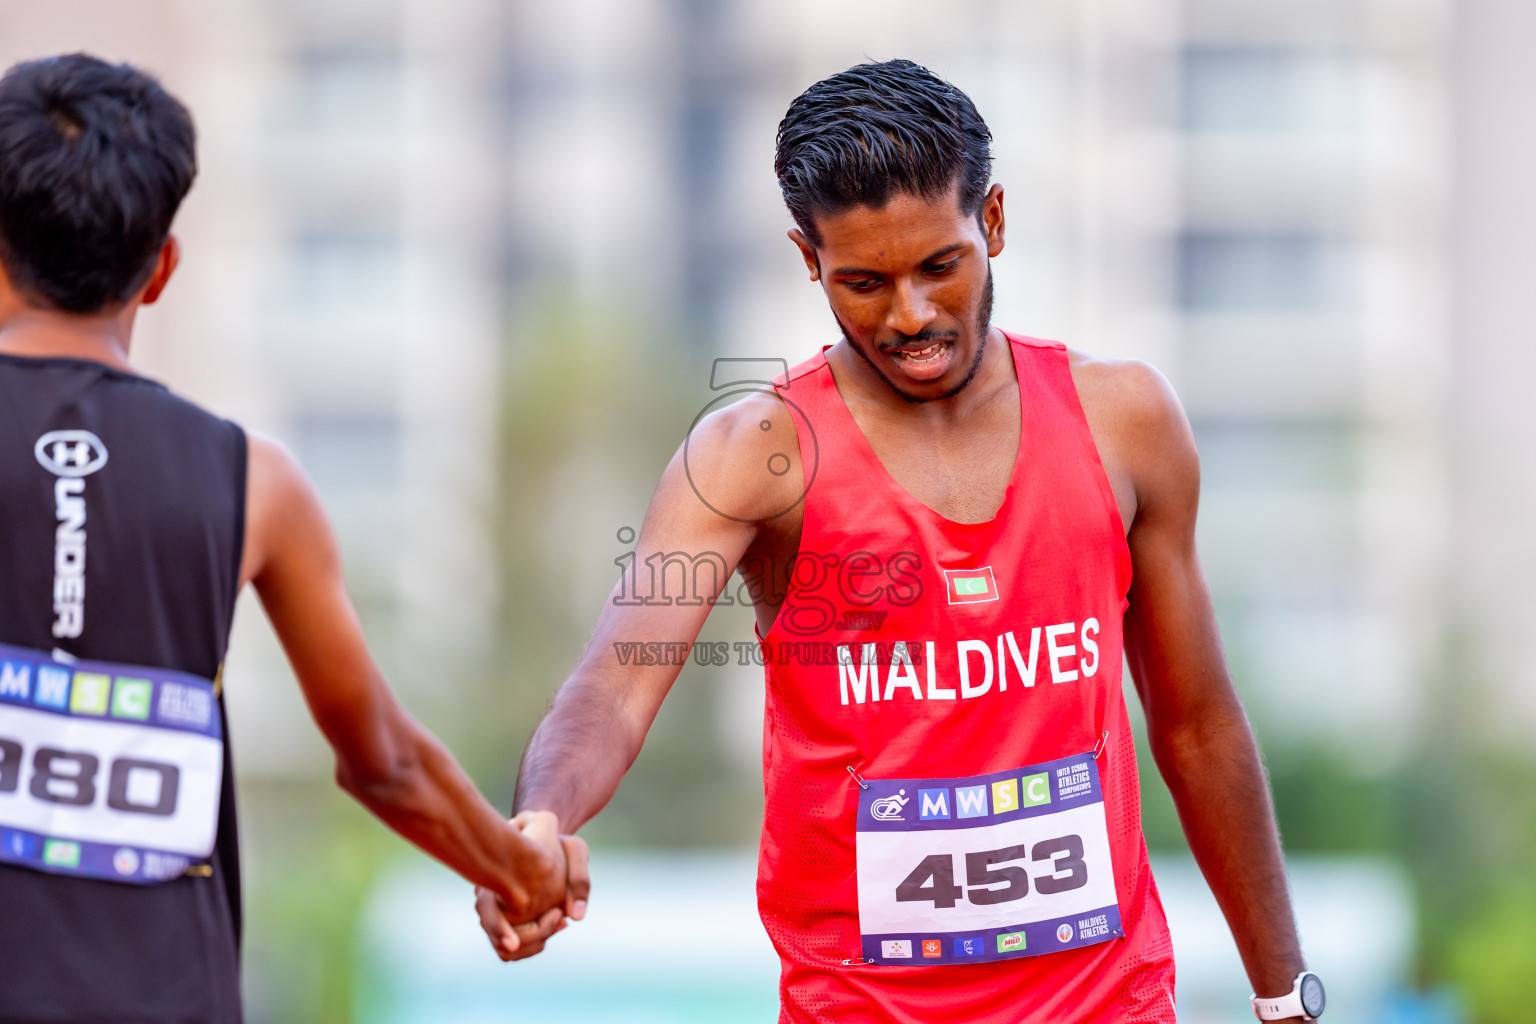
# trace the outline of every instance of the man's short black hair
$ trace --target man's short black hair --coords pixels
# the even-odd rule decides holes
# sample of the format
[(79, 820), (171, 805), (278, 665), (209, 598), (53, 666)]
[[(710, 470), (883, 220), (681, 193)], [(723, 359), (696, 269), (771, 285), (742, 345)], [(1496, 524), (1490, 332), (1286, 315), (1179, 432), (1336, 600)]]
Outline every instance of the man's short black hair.
[(149, 278), (178, 208), (196, 175), (195, 130), (188, 110), (149, 75), (126, 64), (113, 65), (82, 53), (16, 64), (0, 78), (0, 258), (14, 285), (29, 301), (71, 313), (93, 313), (129, 300)]
[(880, 209), (898, 191), (935, 200), (957, 186), (960, 206), (965, 214), (977, 214), (988, 189), (991, 169), (990, 131), (967, 95), (920, 65), (899, 59), (859, 65), (816, 83), (793, 101), (777, 132), (775, 169), (785, 202), (800, 229), (814, 245), (820, 242), (813, 220), (814, 213), (838, 213), (858, 204)]

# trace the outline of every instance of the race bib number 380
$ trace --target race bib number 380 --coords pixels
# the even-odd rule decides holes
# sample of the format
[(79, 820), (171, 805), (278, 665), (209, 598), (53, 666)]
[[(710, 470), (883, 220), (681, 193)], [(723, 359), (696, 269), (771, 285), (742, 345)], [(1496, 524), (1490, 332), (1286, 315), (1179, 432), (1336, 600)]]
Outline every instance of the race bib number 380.
[(974, 778), (869, 780), (861, 795), (856, 834), (858, 895), (863, 958), (876, 963), (911, 966), (981, 962), (1049, 953), (1105, 941), (1122, 934), (1099, 775), (1092, 753)]
[(97, 662), (61, 663), (44, 653), (0, 644), (0, 861), (51, 872), (146, 884), (173, 878), (211, 855), (216, 835), (223, 766), (222, 727), (213, 685), (208, 680), (170, 671)]

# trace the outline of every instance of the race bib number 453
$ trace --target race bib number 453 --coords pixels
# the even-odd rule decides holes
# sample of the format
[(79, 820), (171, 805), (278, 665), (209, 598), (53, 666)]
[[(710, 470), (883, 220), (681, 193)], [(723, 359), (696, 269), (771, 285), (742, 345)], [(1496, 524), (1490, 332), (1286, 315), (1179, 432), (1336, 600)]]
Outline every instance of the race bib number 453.
[(1086, 753), (1011, 771), (969, 778), (870, 780), (861, 795), (856, 834), (858, 895), (863, 958), (876, 963), (910, 966), (980, 962), (1054, 952), (1105, 941), (1122, 934), (1101, 788), (1095, 757)]
[(61, 663), (44, 653), (0, 644), (0, 861), (52, 872), (146, 884), (181, 876), (189, 865), (208, 859), (215, 843), (223, 770), (222, 725), (212, 682), (177, 672), (96, 662)]

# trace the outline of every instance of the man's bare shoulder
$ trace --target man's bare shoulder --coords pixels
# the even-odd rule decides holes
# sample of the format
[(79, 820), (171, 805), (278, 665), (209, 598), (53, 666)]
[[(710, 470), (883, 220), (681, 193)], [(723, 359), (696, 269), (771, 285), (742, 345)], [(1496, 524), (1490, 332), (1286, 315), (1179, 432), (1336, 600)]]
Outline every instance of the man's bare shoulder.
[(795, 416), (774, 391), (767, 388), (701, 418), (692, 428), (681, 449), (678, 460), (695, 496), (711, 511), (737, 522), (757, 523), (776, 518), (796, 505), (805, 492), (805, 484)]
[(264, 504), (272, 503), (290, 494), (293, 488), (305, 486), (305, 477), (302, 469), (294, 456), (280, 441), (257, 432), (247, 430), (247, 460), (248, 502), (254, 499)]
[(1090, 418), (1126, 420), (1142, 427), (1183, 421), (1183, 411), (1175, 392), (1165, 376), (1150, 364), (1141, 360), (1104, 357), (1069, 349), (1069, 365), (1081, 402)]
[(1183, 409), (1170, 383), (1158, 370), (1142, 360), (1106, 358), (1069, 349), (1069, 364), (1083, 410), (1111, 483), (1122, 503), (1122, 515), (1139, 516), (1148, 504), (1185, 504), (1198, 494), (1199, 469), (1193, 436)]
[(241, 573), (242, 584), (258, 577), (275, 552), (285, 544), (308, 539), (307, 535), (319, 530), (328, 531), (323, 511), (301, 466), (285, 446), (276, 440), (252, 431), (247, 431), (247, 476), (245, 540)]

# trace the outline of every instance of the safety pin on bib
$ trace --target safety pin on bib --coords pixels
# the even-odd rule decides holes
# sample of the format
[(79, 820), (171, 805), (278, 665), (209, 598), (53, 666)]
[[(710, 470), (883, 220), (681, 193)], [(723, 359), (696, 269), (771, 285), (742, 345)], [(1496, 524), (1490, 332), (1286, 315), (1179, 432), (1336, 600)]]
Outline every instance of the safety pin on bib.
[[(848, 958), (841, 961), (842, 966), (849, 967), (867, 966), (874, 965), (876, 962), (860, 956), (852, 958)], [(862, 791), (870, 788), (868, 784), (852, 765), (846, 765), (846, 770)]]
[(1098, 759), (1105, 748), (1109, 734), (1107, 729), (1102, 734), (1092, 756), (1096, 760)]

